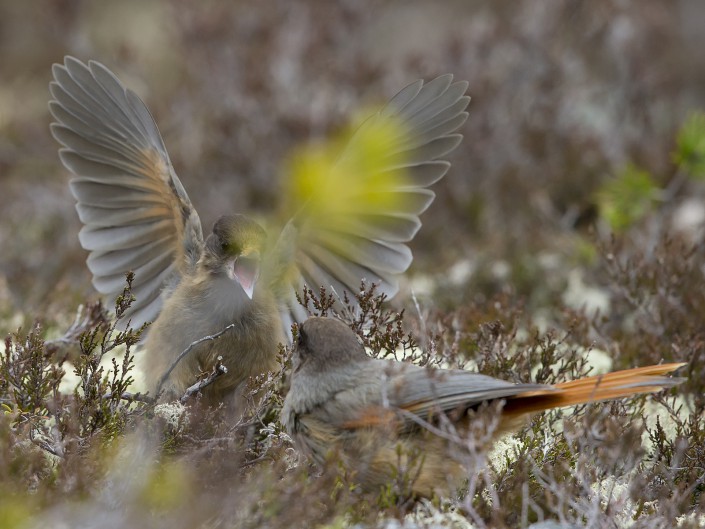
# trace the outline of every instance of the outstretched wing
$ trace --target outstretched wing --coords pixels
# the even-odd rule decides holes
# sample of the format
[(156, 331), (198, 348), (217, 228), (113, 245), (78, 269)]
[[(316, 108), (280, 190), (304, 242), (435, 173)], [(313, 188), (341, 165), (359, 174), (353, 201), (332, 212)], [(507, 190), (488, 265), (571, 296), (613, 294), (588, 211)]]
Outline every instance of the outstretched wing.
[[(426, 83), (420, 80), (404, 88), (382, 109), (364, 122), (352, 136), (335, 162), (326, 169), (325, 155), (297, 168), (304, 176), (290, 195), (301, 201), (298, 212), (286, 227), (273, 253), (292, 257), (296, 272), (292, 274), (290, 267), (282, 266), (293, 289), (298, 290), (304, 282), (315, 291), (322, 286), (342, 296), (343, 291), (356, 292), (362, 279), (378, 285), (380, 291), (391, 297), (399, 290), (397, 276), (408, 268), (413, 258), (407, 244), (422, 226), (418, 216), (427, 209), (436, 195), (428, 188), (444, 176), (451, 164), (442, 159), (460, 143), (462, 136), (454, 132), (467, 120), (466, 108), (470, 99), (466, 94), (467, 82), (452, 82), (452, 75), (445, 75)], [(295, 319), (302, 318), (290, 293), (285, 300)]]
[(199, 218), (173, 169), (158, 129), (147, 108), (134, 92), (130, 91), (104, 66), (93, 61), (86, 64), (72, 57), (66, 57), (63, 65), (53, 65), (54, 81), (50, 83), (51, 99), (49, 108), (56, 121), (51, 124), (52, 135), (64, 146), (59, 152), (62, 162), (75, 176), (70, 182), (70, 188), (77, 201), (76, 209), (84, 225), (79, 234), (81, 245), (90, 252), (87, 262), (96, 289), (113, 301), (123, 290), (126, 272), (134, 271), (133, 295), (136, 299), (128, 314), (134, 327), (155, 319), (161, 309), (163, 288), (177, 284), (181, 275), (194, 266), (201, 252), (203, 236)]

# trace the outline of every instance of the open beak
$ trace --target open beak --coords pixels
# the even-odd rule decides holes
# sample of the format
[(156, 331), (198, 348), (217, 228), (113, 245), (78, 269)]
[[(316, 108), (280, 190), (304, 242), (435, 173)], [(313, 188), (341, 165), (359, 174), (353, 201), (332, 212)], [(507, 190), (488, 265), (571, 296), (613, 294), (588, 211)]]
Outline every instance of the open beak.
[(245, 292), (249, 299), (252, 299), (254, 288), (259, 275), (259, 257), (247, 257), (239, 256), (233, 263), (233, 275), (236, 281), (238, 282)]

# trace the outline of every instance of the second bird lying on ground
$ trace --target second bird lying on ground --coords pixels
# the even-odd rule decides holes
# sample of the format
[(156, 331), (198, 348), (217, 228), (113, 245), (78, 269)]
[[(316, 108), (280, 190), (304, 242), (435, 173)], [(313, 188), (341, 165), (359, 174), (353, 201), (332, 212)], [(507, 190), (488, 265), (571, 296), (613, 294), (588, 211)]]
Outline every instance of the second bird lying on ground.
[[(203, 391), (210, 402), (236, 398), (249, 377), (275, 368), (278, 346), (292, 321), (300, 321), (306, 316), (294, 298), (305, 282), (315, 292), (322, 286), (339, 294), (358, 291), (361, 280), (379, 284), (380, 291), (392, 296), (397, 292), (397, 276), (411, 264), (412, 256), (407, 244), (420, 228), (419, 216), (435, 198), (428, 188), (447, 172), (450, 163), (441, 159), (457, 146), (462, 137), (454, 132), (467, 120), (467, 82), (454, 82), (448, 74), (426, 83), (418, 80), (398, 93), (383, 109), (369, 118), (342, 150), (336, 170), (347, 167), (364, 139), (362, 132), (386, 131), (392, 121), (405, 131), (389, 139), (378, 173), (404, 172), (403, 180), (385, 179), (392, 187), (376, 190), (372, 201), (353, 194), (361, 189), (349, 181), (334, 191), (343, 195), (328, 210), (318, 199), (296, 205), (293, 217), (272, 242), (259, 224), (243, 215), (225, 215), (216, 222), (210, 235), (204, 239), (199, 217), (174, 170), (156, 125), (144, 103), (102, 64), (66, 57), (64, 63), (54, 65), (50, 110), (55, 119), (50, 131), (64, 147), (60, 152), (61, 161), (75, 176), (69, 183), (83, 227), (79, 235), (82, 246), (91, 253), (87, 261), (96, 289), (113, 300), (122, 292), (127, 270), (135, 273), (133, 293), (136, 299), (129, 313), (133, 328), (154, 319), (146, 340), (146, 375), (153, 391), (162, 376), (189, 345), (234, 323), (234, 327), (217, 340), (203, 342), (174, 367), (164, 386), (166, 396), (178, 397), (221, 357), (227, 372)], [(352, 174), (352, 180), (376, 178), (380, 175)], [(392, 200), (375, 200), (387, 194)]]
[(534, 413), (545, 410), (659, 391), (673, 386), (683, 380), (665, 376), (685, 364), (674, 363), (637, 368), (551, 385), (523, 383), (516, 384), (465, 370), (433, 369), (407, 363), (368, 357), (356, 334), (341, 321), (331, 318), (311, 318), (299, 326), (298, 337), (293, 356), (291, 385), (282, 410), (282, 422), (301, 451), (311, 456), (322, 467), (329, 458), (337, 455), (354, 480), (368, 491), (380, 492), (406, 471), (411, 495), (431, 497), (434, 493), (445, 494), (456, 489), (468, 474), (461, 464), (463, 446), (471, 442), (472, 422), (478, 419), (469, 411), (504, 399), (504, 405), (491, 420), (481, 425), (483, 437), (489, 434), (488, 444), (510, 431), (520, 428)]

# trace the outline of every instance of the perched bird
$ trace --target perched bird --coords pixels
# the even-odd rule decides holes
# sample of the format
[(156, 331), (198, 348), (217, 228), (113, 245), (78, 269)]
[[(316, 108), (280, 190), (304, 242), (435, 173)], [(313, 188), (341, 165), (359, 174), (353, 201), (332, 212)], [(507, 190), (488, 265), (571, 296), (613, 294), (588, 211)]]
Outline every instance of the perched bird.
[[(403, 89), (385, 107), (365, 121), (337, 155), (335, 163), (320, 175), (320, 165), (302, 166), (303, 179), (288, 194), (299, 202), (290, 205), (291, 218), (274, 238), (254, 221), (240, 214), (221, 217), (205, 240), (198, 216), (174, 170), (156, 124), (143, 102), (103, 65), (66, 56), (64, 64), (54, 64), (49, 107), (56, 122), (51, 125), (53, 136), (63, 145), (59, 158), (75, 177), (69, 182), (83, 226), (78, 239), (90, 254), (87, 261), (95, 288), (113, 300), (123, 291), (126, 271), (134, 271), (133, 295), (137, 298), (128, 314), (133, 328), (153, 319), (146, 338), (146, 376), (154, 389), (164, 373), (170, 373), (164, 387), (168, 395), (178, 396), (220, 357), (228, 372), (203, 391), (213, 402), (237, 393), (247, 378), (274, 368), (277, 346), (291, 322), (305, 319), (305, 312), (296, 303), (295, 294), (305, 284), (315, 290), (322, 286), (339, 294), (358, 291), (361, 279), (378, 284), (380, 291), (392, 296), (398, 290), (397, 278), (412, 262), (408, 243), (421, 226), (419, 216), (436, 196), (427, 188), (445, 175), (450, 163), (441, 159), (458, 145), (462, 137), (454, 132), (467, 120), (467, 82), (454, 82), (449, 74), (425, 83), (419, 80)], [(217, 340), (202, 341), (178, 362), (181, 353), (198, 339), (219, 333), (230, 324), (234, 326)]]
[[(340, 321), (330, 318), (310, 318), (298, 327), (298, 340), (294, 348), (291, 385), (282, 410), (282, 422), (301, 451), (311, 456), (321, 466), (334, 450), (363, 488), (373, 492), (390, 483), (399, 467), (410, 466), (410, 474), (415, 478), (410, 489), (417, 496), (430, 496), (435, 492), (443, 493), (457, 486), (466, 474), (457, 461), (449, 455), (449, 441), (441, 426), (450, 424), (457, 435), (467, 434), (473, 417), (468, 412), (485, 403), (504, 400), (492, 439), (520, 427), (534, 412), (657, 391), (677, 384), (681, 379), (664, 376), (685, 364), (664, 364), (615, 372), (554, 385), (516, 384), (464, 370), (433, 369), (396, 361), (369, 358), (354, 332)], [(417, 467), (413, 467), (413, 454), (418, 455)]]

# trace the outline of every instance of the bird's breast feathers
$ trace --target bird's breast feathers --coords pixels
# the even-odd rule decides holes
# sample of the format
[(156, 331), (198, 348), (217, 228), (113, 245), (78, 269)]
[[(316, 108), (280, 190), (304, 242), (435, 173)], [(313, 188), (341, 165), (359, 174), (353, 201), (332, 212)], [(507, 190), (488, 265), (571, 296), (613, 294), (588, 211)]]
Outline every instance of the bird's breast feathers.
[(269, 298), (242, 299), (246, 295), (228, 280), (218, 281), (212, 287), (203, 288), (202, 284), (190, 282), (186, 279), (165, 302), (161, 316), (150, 329), (146, 345), (147, 353), (146, 366), (149, 376), (158, 379), (172, 364), (181, 353), (193, 343), (205, 337), (213, 336), (225, 330), (230, 325), (234, 326), (218, 337), (199, 344), (181, 361), (171, 376), (173, 387), (178, 393), (195, 382), (199, 371), (212, 369), (220, 356), (229, 373), (220, 384), (237, 385), (253, 374), (258, 374), (276, 368), (276, 356), (268, 353), (276, 348), (283, 339), (278, 312), (272, 309)]

